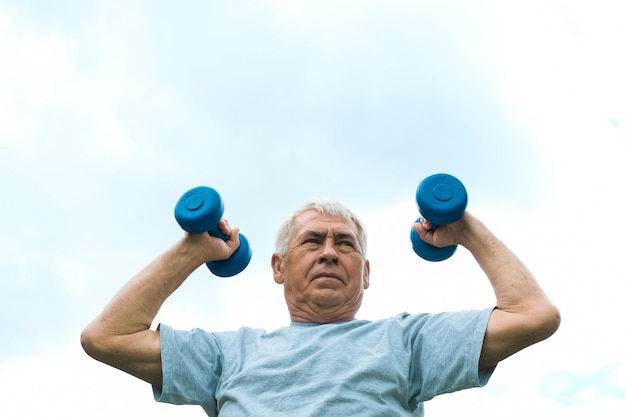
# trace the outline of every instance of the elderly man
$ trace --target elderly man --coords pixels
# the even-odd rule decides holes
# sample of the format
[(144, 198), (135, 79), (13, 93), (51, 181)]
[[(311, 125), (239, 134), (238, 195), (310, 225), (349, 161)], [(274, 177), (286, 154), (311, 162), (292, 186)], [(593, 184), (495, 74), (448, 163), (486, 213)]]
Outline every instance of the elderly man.
[(499, 361), (553, 334), (559, 326), (559, 313), (521, 261), (476, 218), (467, 212), (455, 223), (434, 229), (428, 221), (414, 224), (415, 231), (425, 242), (441, 247), (458, 243), (470, 251), (487, 276), (496, 295), (496, 306), (480, 310), (431, 314), (402, 314), (383, 320), (372, 321), (355, 319), (370, 279), (370, 266), (366, 256), (366, 232), (361, 222), (349, 209), (334, 201), (315, 201), (300, 208), (280, 228), (271, 262), (275, 282), (283, 286), (292, 325), (269, 332), (245, 327), (232, 332), (182, 331), (161, 324), (155, 332), (149, 329), (162, 304), (196, 268), (208, 261), (226, 259), (238, 248), (238, 229), (231, 229), (223, 219), (218, 227), (230, 238), (226, 241), (207, 234), (187, 234), (126, 284), (97, 318), (84, 329), (81, 340), (85, 351), (94, 358), (127, 372), (152, 384), (156, 400), (178, 404), (198, 404), (211, 416), (422, 416), (424, 402), (440, 394), (485, 385)]

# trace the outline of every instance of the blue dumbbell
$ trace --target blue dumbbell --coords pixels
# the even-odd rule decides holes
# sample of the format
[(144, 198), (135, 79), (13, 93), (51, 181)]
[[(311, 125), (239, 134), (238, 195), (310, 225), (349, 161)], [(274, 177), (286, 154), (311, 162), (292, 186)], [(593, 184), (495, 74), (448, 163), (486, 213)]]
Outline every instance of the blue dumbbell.
[[(452, 223), (460, 219), (463, 215), (467, 206), (468, 198), (464, 185), (456, 178), (447, 174), (434, 174), (424, 179), (418, 186), (416, 193), (416, 202), (421, 216), (431, 222), (434, 228)], [(454, 245), (440, 248), (424, 243), (412, 227), (411, 232), (411, 239), (414, 252), (427, 261), (442, 261), (453, 255), (458, 245)], [(418, 218), (418, 222), (422, 219)]]
[[(221, 232), (217, 226), (222, 217), (224, 210), (224, 204), (218, 192), (210, 187), (200, 186), (191, 189), (182, 195), (175, 207), (175, 218), (182, 229), (191, 234), (197, 234), (207, 232), (211, 235), (227, 241), (228, 237)], [(238, 274), (246, 268), (250, 261), (252, 254), (249, 244), (244, 235), (239, 234), (240, 245), (228, 259), (217, 261), (210, 261), (205, 264), (214, 275), (221, 277), (229, 277)]]

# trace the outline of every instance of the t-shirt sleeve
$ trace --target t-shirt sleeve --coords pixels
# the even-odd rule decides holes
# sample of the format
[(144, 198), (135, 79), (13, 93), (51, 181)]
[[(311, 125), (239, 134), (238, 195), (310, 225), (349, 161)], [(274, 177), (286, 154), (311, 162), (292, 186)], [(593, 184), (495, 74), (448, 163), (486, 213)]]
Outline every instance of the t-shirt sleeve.
[(160, 324), (158, 329), (160, 333), (161, 353), (163, 380), (162, 387), (153, 387), (153, 394), (156, 401), (174, 404), (190, 404), (202, 406), (209, 416), (217, 416), (215, 393), (222, 370), (222, 357), (219, 343), (214, 335), (199, 329), (189, 331), (175, 330), (168, 326)]
[(495, 368), (479, 371), (479, 361), (487, 325), (493, 308), (482, 310), (426, 315), (414, 321), (407, 344), (412, 353), (411, 373), (410, 378), (412, 385), (412, 397), (419, 402), (430, 400), (437, 395), (475, 387), (481, 387), (487, 384)]

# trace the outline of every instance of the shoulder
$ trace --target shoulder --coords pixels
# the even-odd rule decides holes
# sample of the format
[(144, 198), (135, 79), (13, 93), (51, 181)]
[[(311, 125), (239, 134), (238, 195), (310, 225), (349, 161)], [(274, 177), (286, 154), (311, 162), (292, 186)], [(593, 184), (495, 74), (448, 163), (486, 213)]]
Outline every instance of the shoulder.
[(387, 327), (396, 328), (400, 331), (407, 337), (440, 337), (452, 334), (457, 335), (466, 334), (464, 335), (475, 334), (479, 337), (484, 335), (493, 307), (488, 309), (451, 312), (425, 313), (415, 314), (404, 312), (387, 319), (380, 320), (380, 325)]
[(230, 345), (234, 343), (250, 342), (254, 339), (258, 339), (267, 334), (263, 329), (255, 329), (247, 327), (241, 327), (240, 329), (232, 331), (208, 331), (202, 328), (182, 329), (177, 329), (161, 323), (157, 329), (160, 333), (161, 344), (181, 346), (187, 346), (191, 349), (195, 350), (216, 349), (221, 350), (223, 345)]

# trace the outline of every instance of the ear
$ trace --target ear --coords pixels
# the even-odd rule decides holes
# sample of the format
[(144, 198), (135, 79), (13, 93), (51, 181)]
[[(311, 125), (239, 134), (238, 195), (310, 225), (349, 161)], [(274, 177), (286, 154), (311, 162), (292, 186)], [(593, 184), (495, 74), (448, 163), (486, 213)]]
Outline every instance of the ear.
[(283, 260), (282, 256), (277, 253), (273, 253), (271, 260), (271, 264), (273, 272), (274, 280), (277, 284), (284, 284), (284, 275), (282, 270)]
[(363, 285), (364, 289), (367, 289), (369, 287), (369, 283), (370, 267), (369, 260), (366, 260), (364, 265), (363, 274)]

